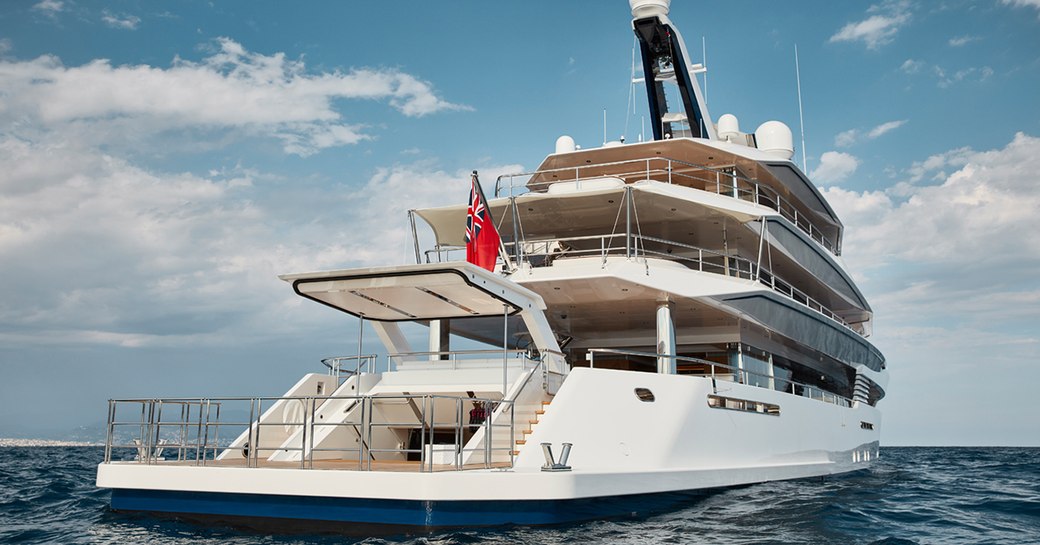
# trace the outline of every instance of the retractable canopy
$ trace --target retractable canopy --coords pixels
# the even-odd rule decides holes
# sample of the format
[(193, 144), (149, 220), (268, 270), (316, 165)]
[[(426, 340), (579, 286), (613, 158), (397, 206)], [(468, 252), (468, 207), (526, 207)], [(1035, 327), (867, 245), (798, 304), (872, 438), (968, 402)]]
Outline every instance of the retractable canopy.
[(281, 275), (281, 279), (291, 283), (297, 294), (339, 310), (371, 320), (394, 321), (443, 319), (511, 314), (528, 310), (543, 310), (546, 306), (539, 295), (511, 281), (469, 263), (445, 263), (329, 271)]
[(291, 283), (295, 292), (304, 297), (353, 315), (380, 322), (384, 330), (397, 330), (389, 336), (400, 335), (396, 322), (501, 316), (505, 313), (518, 316), (522, 319), (534, 345), (542, 354), (550, 371), (566, 374), (567, 370), (559, 345), (544, 313), (546, 306), (540, 295), (508, 279), (466, 262), (425, 264), (367, 268), (280, 275), (281, 279)]

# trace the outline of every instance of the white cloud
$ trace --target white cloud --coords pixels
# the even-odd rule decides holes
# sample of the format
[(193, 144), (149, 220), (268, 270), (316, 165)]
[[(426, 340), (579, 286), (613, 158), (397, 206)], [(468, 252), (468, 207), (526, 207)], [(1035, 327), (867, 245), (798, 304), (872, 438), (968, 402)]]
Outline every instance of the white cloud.
[[(993, 410), (988, 400), (969, 395), (971, 391), (1009, 389), (1011, 397), (1026, 395), (1040, 377), (1034, 363), (1040, 360), (1040, 335), (1035, 325), (1040, 321), (1040, 295), (1035, 272), (1040, 269), (1040, 240), (1030, 227), (1040, 206), (1040, 139), (1020, 133), (1004, 148), (982, 151), (960, 148), (927, 158), (909, 169), (913, 181), (928, 177), (935, 181), (926, 185), (901, 184), (883, 191), (853, 191), (829, 186), (823, 193), (845, 223), (844, 259), (860, 278), (859, 285), (870, 298), (877, 317), (874, 340), (887, 355), (895, 384), (903, 391), (942, 389), (965, 400), (963, 404), (941, 404), (942, 410), (921, 413), (907, 396), (893, 396), (886, 409), (905, 416), (885, 433), (919, 444), (960, 439), (983, 444), (989, 441), (1034, 441), (1014, 435), (989, 434)], [(973, 373), (983, 367), (987, 370), (967, 383), (956, 379), (962, 373)], [(937, 425), (941, 431), (923, 439), (914, 426), (931, 429)]]
[(919, 72), (926, 66), (925, 62), (918, 60), (911, 59), (907, 59), (900, 67), (902, 71), (908, 74), (915, 74)]
[[(6, 135), (0, 141), (0, 216), (0, 262), (4, 263), (4, 281), (0, 286), (0, 341), (10, 346), (33, 344), (101, 344), (132, 347), (196, 344), (218, 345), (259, 335), (294, 334), (323, 317), (310, 305), (301, 305), (276, 275), (286, 272), (412, 262), (414, 253), (406, 213), (407, 208), (465, 202), (469, 181), (468, 170), (447, 171), (428, 161), (379, 169), (369, 180), (332, 185), (298, 180), (291, 185), (278, 184), (262, 173), (239, 167), (200, 175), (150, 170), (54, 134), (45, 141), (29, 142)], [(493, 180), (498, 173), (522, 171), (518, 164), (482, 168), (483, 178)]]
[(43, 13), (51, 17), (53, 17), (64, 9), (64, 3), (60, 0), (42, 0), (33, 6), (34, 9)]
[(896, 33), (910, 21), (909, 5), (905, 2), (886, 2), (881, 4), (872, 6), (868, 9), (868, 13), (873, 12), (874, 14), (861, 21), (848, 23), (829, 38), (831, 42), (849, 42), (862, 41), (868, 48), (875, 50), (892, 41)]
[(118, 15), (105, 10), (102, 15), (102, 19), (109, 27), (131, 30), (135, 30), (141, 21), (139, 17), (127, 14), (122, 15)]
[(252, 52), (225, 38), (210, 55), (198, 62), (176, 59), (170, 67), (114, 66), (104, 59), (69, 67), (50, 55), (27, 61), (0, 58), (0, 243), (5, 282), (0, 283), (0, 344), (11, 346), (70, 344), (99, 344), (138, 347), (227, 343), (279, 331), (289, 336), (322, 316), (299, 302), (275, 275), (285, 272), (400, 262), (413, 254), (405, 207), (466, 201), (469, 171), (446, 172), (430, 162), (382, 169), (368, 181), (297, 178), (292, 184), (247, 167), (212, 168), (205, 174), (153, 169), (129, 157), (127, 141), (148, 136), (154, 141), (141, 149), (164, 150), (169, 146), (212, 151), (214, 142), (197, 142), (201, 136), (216, 141), (245, 137), (276, 138), (287, 152), (302, 155), (371, 138), (367, 127), (344, 120), (344, 99), (382, 101), (407, 117), (465, 108), (440, 99), (429, 83), (396, 69), (360, 68), (345, 72), (308, 73), (303, 61)]
[[(1009, 280), (1009, 265), (1031, 276), (1040, 266), (1040, 237), (1025, 236), (1036, 210), (1040, 210), (1040, 187), (1036, 174), (1040, 169), (1040, 139), (1019, 132), (1004, 149), (979, 152), (968, 148), (955, 149), (914, 164), (908, 171), (911, 183), (891, 188), (887, 191), (857, 192), (834, 187), (827, 188), (824, 193), (848, 226), (846, 247), (856, 249), (856, 255), (845, 258), (856, 263), (850, 268), (867, 270), (893, 263), (939, 264), (946, 265), (945, 278), (956, 277), (966, 271), (962, 267), (984, 268), (986, 277), (994, 283), (980, 287), (993, 288)], [(929, 175), (934, 173), (937, 183), (919, 186), (914, 184)], [(945, 169), (957, 169), (947, 175)]]
[(834, 184), (842, 182), (858, 169), (859, 161), (855, 156), (843, 152), (829, 151), (822, 154), (820, 158), (820, 164), (812, 172), (810, 176), (815, 182), (823, 184)]
[(908, 120), (896, 120), (883, 123), (873, 128), (867, 134), (868, 139), (875, 139), (906, 124)]
[[(437, 96), (429, 83), (397, 70), (364, 68), (343, 72), (308, 73), (302, 60), (288, 60), (283, 52), (268, 56), (250, 51), (227, 37), (218, 41), (219, 49), (199, 63), (176, 59), (169, 69), (149, 66), (113, 66), (106, 60), (96, 60), (81, 66), (66, 67), (56, 57), (44, 56), (31, 61), (0, 61), (0, 91), (5, 97), (8, 107), (0, 113), (0, 121), (23, 122), (28, 117), (51, 131), (88, 121), (97, 138), (110, 133), (120, 135), (130, 131), (149, 135), (171, 129), (235, 129), (244, 133), (265, 135), (282, 139), (286, 152), (305, 155), (325, 148), (349, 144), (368, 138), (359, 125), (346, 123), (332, 103), (337, 99), (384, 100), (406, 116), (418, 117), (446, 110), (464, 110), (469, 108), (448, 102)], [(119, 130), (104, 130), (117, 125)]]
[(849, 129), (838, 134), (835, 138), (835, 146), (840, 147), (849, 147), (855, 143), (858, 139), (859, 133), (857, 129)]
[(941, 88), (947, 88), (957, 83), (966, 81), (983, 82), (993, 75), (994, 71), (990, 66), (976, 67), (971, 67), (959, 70), (951, 74), (939, 66), (935, 66), (933, 70), (934, 74), (937, 79), (937, 85)]
[(954, 47), (960, 47), (972, 42), (982, 39), (978, 36), (968, 35), (961, 36), (952, 38), (948, 42), (949, 46)]
[(881, 136), (906, 124), (908, 120), (895, 120), (880, 124), (870, 130), (864, 135), (857, 129), (849, 129), (838, 134), (835, 138), (835, 147), (850, 147), (863, 137), (872, 140)]
[(1038, 16), (1040, 16), (1040, 0), (1002, 0), (1002, 4), (1009, 5), (1015, 7), (1030, 7), (1038, 10)]

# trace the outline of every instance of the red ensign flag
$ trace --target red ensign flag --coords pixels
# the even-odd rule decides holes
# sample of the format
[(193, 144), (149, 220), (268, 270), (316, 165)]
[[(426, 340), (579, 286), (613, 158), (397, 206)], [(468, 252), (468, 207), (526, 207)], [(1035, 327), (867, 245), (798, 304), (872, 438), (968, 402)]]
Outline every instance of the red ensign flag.
[(471, 178), (471, 186), (465, 236), (467, 255), (466, 260), (490, 271), (494, 270), (501, 242), (500, 238), (486, 205), (476, 172), (474, 171)]

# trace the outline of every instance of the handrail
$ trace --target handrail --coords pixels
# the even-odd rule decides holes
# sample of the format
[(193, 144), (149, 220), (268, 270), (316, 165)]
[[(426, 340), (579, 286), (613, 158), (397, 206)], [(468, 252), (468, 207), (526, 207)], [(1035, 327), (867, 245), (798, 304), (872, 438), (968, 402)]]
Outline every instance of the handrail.
[[(471, 355), (483, 355), (488, 354), (500, 356), (503, 352), (501, 349), (473, 349), (471, 350), (426, 351), (418, 351), (400, 352), (388, 354), (389, 358), (423, 356), (448, 355), (456, 359), (460, 355), (466, 356)], [(507, 351), (517, 356), (526, 354), (528, 350), (522, 349), (515, 349)]]
[[(323, 358), (319, 361), (330, 370), (330, 375), (338, 376), (345, 372), (349, 375), (361, 374), (361, 368), (365, 367), (367, 373), (372, 373), (378, 356), (374, 354), (366, 355), (340, 356)], [(348, 361), (357, 361), (353, 371), (343, 368), (342, 363)]]
[[(742, 174), (733, 166), (720, 168), (683, 161), (664, 156), (654, 156), (613, 162), (593, 163), (571, 167), (565, 167), (528, 172), (501, 175), (496, 179), (495, 197), (502, 196), (502, 179), (508, 179), (508, 196), (512, 197), (517, 186), (513, 182), (515, 178), (528, 177), (520, 188), (533, 192), (545, 192), (552, 183), (565, 182), (575, 182), (607, 176), (619, 177), (629, 184), (635, 181), (653, 179), (667, 184), (686, 185), (693, 181), (698, 182), (698, 189), (765, 206), (777, 212), (834, 255), (841, 255), (840, 241), (830, 239), (791, 202), (780, 195), (777, 191)], [(605, 173), (601, 172), (583, 178), (580, 172), (626, 165), (639, 165), (644, 167), (635, 170)], [(532, 187), (529, 182), (534, 176), (574, 172), (574, 176), (560, 177), (549, 182), (541, 182)], [(697, 176), (698, 172), (708, 176)], [(664, 162), (663, 167), (655, 165)], [(722, 180), (727, 177), (731, 182)]]
[[(768, 374), (760, 373), (721, 363), (694, 357), (654, 353), (638, 351), (602, 348), (592, 348), (587, 350), (590, 368), (594, 368), (594, 360), (595, 354), (606, 354), (625, 355), (654, 358), (664, 358), (710, 366), (710, 375), (713, 380), (719, 379), (715, 372), (715, 366), (732, 371), (734, 375), (740, 378), (739, 383), (759, 387), (757, 384), (752, 384), (743, 377), (753, 375), (767, 379), (774, 384), (779, 381), (790, 385), (790, 393), (787, 388), (781, 389), (772, 387), (768, 388), (798, 396), (795, 386), (802, 388), (802, 396), (827, 402), (846, 407), (851, 407), (852, 400), (838, 394), (824, 390), (819, 387)], [(820, 392), (821, 396), (818, 398), (812, 395), (813, 390)]]
[[(584, 256), (599, 256), (605, 265), (607, 256), (625, 254), (628, 248), (633, 248), (636, 258), (652, 256), (656, 258), (682, 263), (695, 270), (756, 281), (791, 300), (818, 313), (860, 336), (866, 336), (834, 311), (766, 268), (746, 258), (714, 251), (683, 243), (646, 235), (615, 233), (614, 234), (529, 240), (525, 239), (515, 242), (505, 243), (506, 248), (515, 247), (518, 243), (522, 249), (532, 244), (545, 245), (546, 253), (521, 251), (520, 260), (534, 268), (549, 265), (553, 259)], [(597, 248), (567, 248), (557, 252), (548, 251), (548, 247), (555, 243), (568, 243), (601, 240)], [(685, 249), (697, 252), (696, 256), (671, 253), (647, 249), (645, 242), (651, 242)], [(627, 246), (616, 246), (606, 241), (631, 236), (632, 242)], [(443, 247), (439, 247), (426, 253), (436, 252), (440, 258), (448, 251), (461, 250), (465, 247)], [(531, 256), (544, 256), (546, 260), (539, 263), (531, 260)], [(721, 264), (707, 259), (723, 260)]]
[[(456, 370), (460, 361), (465, 361), (465, 358), (475, 356), (495, 356), (495, 360), (505, 365), (507, 361), (515, 362), (519, 360), (523, 364), (529, 358), (527, 349), (514, 349), (510, 350), (494, 349), (473, 349), (471, 350), (424, 351), (399, 352), (387, 354), (387, 369), (394, 371), (399, 363), (407, 363), (411, 365), (426, 363), (447, 362), (451, 366), (445, 365), (444, 369)], [(445, 359), (437, 359), (433, 356), (449, 356)], [(509, 358), (501, 359), (504, 353)], [(429, 361), (424, 361), (422, 357), (427, 357)]]
[[(486, 443), (494, 439), (494, 428), (509, 428), (510, 438), (515, 428), (515, 409), (513, 401), (434, 394), (395, 394), (391, 395), (244, 397), (111, 399), (109, 404), (104, 463), (112, 463), (114, 451), (132, 449), (137, 453), (133, 460), (147, 464), (164, 462), (207, 466), (234, 449), (242, 449), (245, 467), (260, 467), (263, 459), (276, 452), (300, 452), (300, 469), (315, 469), (314, 452), (339, 452), (341, 457), (356, 453), (359, 470), (371, 470), (375, 454), (393, 454), (406, 457), (411, 453), (419, 454), (419, 471), (435, 471), (433, 430), (454, 427), (456, 452), (453, 464), (456, 470), (470, 469), (473, 465), (463, 466), (462, 457), (475, 448), (467, 449), (462, 440), (473, 427), (464, 417), (463, 404), (483, 405), (487, 417), (478, 427), (485, 430)], [(422, 429), (419, 448), (411, 448), (407, 445), (373, 445), (373, 428), (412, 427), (417, 425)], [(415, 422), (373, 421), (373, 403), (397, 400), (421, 407)], [(359, 436), (358, 446), (339, 448), (315, 445), (320, 429), (352, 426)], [(358, 407), (357, 414), (351, 419), (326, 423), (319, 414), (319, 407), (334, 400), (352, 401), (348, 408)], [(511, 440), (507, 447), (495, 447), (489, 443), (476, 449), (486, 452), (480, 467), (489, 468), (507, 459), (510, 468), (513, 463)], [(272, 408), (277, 403), (298, 401), (304, 410), (297, 416), (280, 415), (266, 418), (265, 404)], [(250, 415), (247, 422), (239, 418), (228, 421), (220, 420), (220, 405), (247, 404)], [(276, 444), (264, 445), (260, 440), (261, 430), (282, 427), (286, 437)], [(438, 420), (434, 408), (438, 400), (454, 401), (455, 409), (450, 420)], [(217, 438), (220, 428), (247, 428), (233, 441), (223, 445)], [(489, 416), (495, 408), (500, 413), (509, 410), (509, 422), (496, 424)], [(177, 416), (168, 418), (163, 415), (163, 405), (182, 408)], [(124, 419), (125, 408), (133, 409), (140, 406), (140, 419)], [(120, 431), (129, 428), (136, 431), (135, 437), (124, 439)], [(171, 461), (161, 456), (164, 450), (177, 452)], [(493, 458), (504, 451), (509, 455), (496, 462)], [(209, 409), (219, 407), (216, 415)]]

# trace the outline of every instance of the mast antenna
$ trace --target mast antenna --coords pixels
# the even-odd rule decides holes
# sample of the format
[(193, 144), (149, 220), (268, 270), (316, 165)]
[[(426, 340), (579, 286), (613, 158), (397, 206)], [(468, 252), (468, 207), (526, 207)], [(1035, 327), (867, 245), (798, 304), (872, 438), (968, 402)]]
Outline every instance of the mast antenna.
[(704, 101), (707, 106), (708, 100), (708, 74), (707, 69), (706, 46), (706, 37), (702, 35), (702, 65), (704, 68), (703, 78), (704, 80)]
[(800, 78), (800, 70), (797, 43), (795, 46), (796, 79), (799, 113), (799, 121), (801, 137), (801, 149), (803, 158), (802, 169), (807, 172), (805, 138), (803, 112)]
[(607, 112), (606, 108), (603, 108), (603, 144), (604, 146), (607, 142), (606, 119)]
[(628, 132), (630, 118), (635, 114), (635, 100), (634, 91), (636, 82), (635, 77), (635, 72), (636, 68), (635, 61), (635, 53), (637, 41), (634, 37), (633, 41), (629, 87), (629, 95), (626, 107), (626, 114), (623, 134), (623, 138), (627, 137), (627, 130)]

